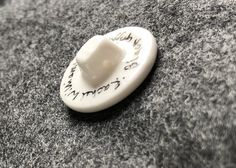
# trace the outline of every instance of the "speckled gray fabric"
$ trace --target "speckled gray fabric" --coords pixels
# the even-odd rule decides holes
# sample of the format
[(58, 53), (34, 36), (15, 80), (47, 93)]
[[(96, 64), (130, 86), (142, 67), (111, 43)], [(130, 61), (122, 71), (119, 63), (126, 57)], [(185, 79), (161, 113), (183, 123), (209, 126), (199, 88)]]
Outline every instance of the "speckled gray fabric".
[[(190, 168), (197, 167), (231, 168), (236, 167), (236, 2), (232, 0), (166, 0), (148, 1), (120, 0), (116, 1), (86, 0), (0, 0), (0, 146), (0, 167), (61, 167), (146, 167), (150, 168), (159, 167), (167, 168), (182, 167)], [(157, 39), (159, 48), (158, 59), (151, 73), (145, 82), (129, 97), (117, 105), (100, 113), (87, 115), (76, 113), (68, 109), (61, 101), (59, 95), (60, 80), (68, 64), (82, 45), (90, 38), (96, 34), (103, 34), (124, 26), (141, 26), (151, 31)]]

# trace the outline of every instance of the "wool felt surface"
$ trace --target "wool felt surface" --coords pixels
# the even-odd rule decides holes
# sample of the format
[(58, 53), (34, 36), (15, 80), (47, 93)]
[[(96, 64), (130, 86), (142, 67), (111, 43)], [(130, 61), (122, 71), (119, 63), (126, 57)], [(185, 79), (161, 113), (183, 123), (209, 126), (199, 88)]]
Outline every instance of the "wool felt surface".
[[(232, 0), (152, 0), (148, 1), (120, 0), (111, 0), (107, 1), (97, 0), (0, 0), (0, 163), (1, 167), (123, 167), (161, 167), (165, 168), (184, 167), (188, 168), (197, 167), (231, 168), (236, 167), (236, 2)], [(127, 26), (139, 26), (150, 30), (156, 38), (159, 50), (157, 60), (152, 71), (143, 84), (127, 98), (115, 106), (99, 113), (91, 114), (82, 114), (74, 112), (66, 107), (60, 99), (59, 90), (61, 79), (66, 68), (84, 43), (94, 35), (103, 34)]]

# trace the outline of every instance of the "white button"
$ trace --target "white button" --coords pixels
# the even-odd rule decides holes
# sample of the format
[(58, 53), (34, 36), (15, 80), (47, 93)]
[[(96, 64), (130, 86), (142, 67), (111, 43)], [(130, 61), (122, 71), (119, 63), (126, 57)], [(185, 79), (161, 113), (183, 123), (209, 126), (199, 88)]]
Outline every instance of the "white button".
[(101, 111), (117, 103), (126, 97), (138, 87), (146, 77), (150, 71), (155, 61), (157, 53), (157, 46), (156, 41), (152, 34), (148, 30), (138, 27), (125, 27), (127, 28), (122, 28), (102, 36), (98, 35), (93, 37), (81, 47), (76, 56), (71, 62), (63, 76), (60, 88), (60, 95), (64, 103), (70, 108), (76, 111), (85, 113)]
[(123, 52), (121, 48), (112, 41), (105, 37), (106, 36), (97, 35), (90, 39), (80, 50), (77, 54), (76, 59), (77, 63), (79, 66), (83, 77), (90, 82), (91, 85), (96, 86), (105, 81), (108, 76), (112, 73), (115, 68), (121, 61), (123, 56)]

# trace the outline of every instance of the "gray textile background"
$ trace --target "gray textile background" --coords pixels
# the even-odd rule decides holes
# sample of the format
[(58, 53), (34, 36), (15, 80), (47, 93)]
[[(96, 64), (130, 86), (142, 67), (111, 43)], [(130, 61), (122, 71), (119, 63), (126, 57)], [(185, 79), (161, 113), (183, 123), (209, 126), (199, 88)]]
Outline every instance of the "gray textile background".
[[(151, 1), (119, 0), (115, 1), (89, 0), (0, 0), (0, 131), (0, 167), (119, 167), (162, 167), (166, 168), (179, 167), (198, 167), (231, 168), (236, 167), (236, 0), (163, 0)], [(158, 60), (150, 75), (141, 87), (125, 100), (112, 108), (97, 114), (87, 115), (72, 112), (61, 101), (59, 95), (59, 87), (61, 78), (68, 64), (82, 45), (90, 38), (96, 34), (103, 34), (124, 26), (139, 26), (149, 29), (157, 39), (159, 47)]]

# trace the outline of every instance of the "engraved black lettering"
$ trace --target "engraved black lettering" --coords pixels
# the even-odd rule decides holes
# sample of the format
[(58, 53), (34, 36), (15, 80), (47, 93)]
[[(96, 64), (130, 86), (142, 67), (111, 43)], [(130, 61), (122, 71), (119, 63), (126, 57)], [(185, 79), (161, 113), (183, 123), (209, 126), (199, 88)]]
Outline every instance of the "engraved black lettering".
[(120, 82), (118, 78), (115, 79), (117, 80), (110, 83), (112, 84), (116, 84), (115, 88), (113, 89), (115, 90), (120, 86)]
[(97, 90), (94, 90), (85, 92), (82, 93), (83, 97), (86, 96), (87, 98), (90, 94), (94, 96), (95, 96)]
[(127, 32), (122, 32), (122, 34), (121, 32), (117, 38), (119, 40), (123, 40), (126, 33)]
[(115, 41), (118, 40), (119, 40), (124, 37), (122, 36), (127, 32), (123, 32), (121, 33), (120, 33), (116, 36), (113, 38), (111, 38), (111, 40)]
[(76, 98), (79, 94), (79, 92), (76, 92), (74, 95), (74, 96), (73, 100), (77, 99)]
[(139, 58), (138, 56), (136, 57), (135, 58), (131, 60), (126, 62), (126, 63), (130, 63), (133, 62)]
[(136, 49), (134, 50), (137, 50), (141, 48), (141, 44), (137, 44), (134, 48)]
[(67, 96), (73, 95), (71, 96), (73, 96), (73, 100), (77, 99), (76, 98), (79, 94), (79, 92), (77, 92), (74, 90), (70, 92)]
[(130, 42), (130, 40), (131, 42), (133, 38), (130, 32), (129, 35), (125, 37), (124, 36), (124, 40), (126, 40)]
[(74, 74), (75, 73), (71, 73), (69, 76), (69, 78), (72, 78)]
[(135, 39), (133, 45), (134, 47), (139, 44), (139, 42), (142, 40), (140, 39)]
[(104, 91), (108, 90), (110, 86), (110, 84), (108, 84), (106, 85), (101, 87), (97, 89), (97, 93), (99, 94)]
[(74, 66), (73, 68), (72, 66), (70, 73), (69, 78), (72, 78), (76, 69), (76, 66)]
[(74, 90), (70, 92), (67, 96), (73, 95), (71, 96), (73, 96), (73, 100), (77, 99), (76, 98), (79, 94), (79, 92), (77, 92)]
[(65, 92), (72, 88), (72, 86), (71, 81), (68, 81), (67, 85), (65, 87)]
[(135, 62), (131, 63), (131, 64), (124, 67), (124, 70), (129, 70), (137, 67), (138, 65), (138, 63), (136, 62)]

